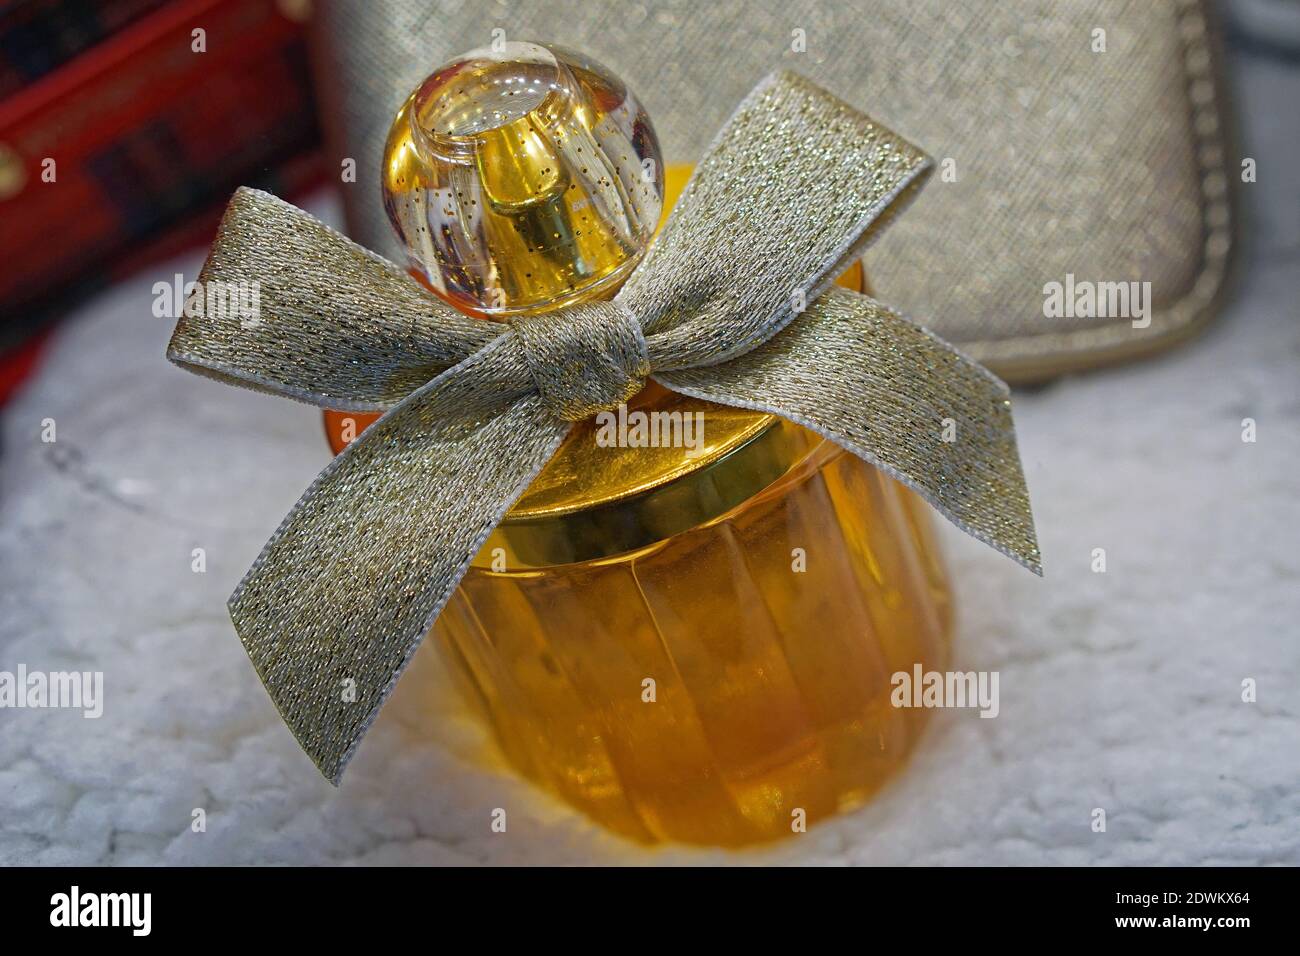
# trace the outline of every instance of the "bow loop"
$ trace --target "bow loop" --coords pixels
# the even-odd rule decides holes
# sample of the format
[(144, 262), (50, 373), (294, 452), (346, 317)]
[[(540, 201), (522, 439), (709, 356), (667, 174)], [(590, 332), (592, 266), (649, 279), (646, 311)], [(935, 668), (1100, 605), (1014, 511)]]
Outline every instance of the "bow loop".
[(625, 402), (641, 390), (650, 371), (646, 342), (637, 319), (623, 305), (613, 301), (573, 305), (554, 313), (516, 317), (510, 320), (539, 393), (550, 409), (564, 421), (577, 422)]
[[(297, 207), (259, 189), (239, 188), (229, 202), (191, 299), (170, 340), (167, 358), (188, 370), (232, 384), (338, 410), (377, 411), (389, 408), (441, 372), (473, 355), (500, 333), (500, 328), (460, 313), (428, 292), (395, 264), (349, 240)], [(248, 308), (229, 308), (233, 298)]]
[(653, 246), (616, 296), (642, 321), (656, 370), (670, 371), (722, 362), (751, 350), (794, 321), (879, 234), (883, 226), (908, 203), (928, 177), (933, 163), (920, 149), (799, 75), (784, 70), (770, 75), (749, 94), (703, 156)]

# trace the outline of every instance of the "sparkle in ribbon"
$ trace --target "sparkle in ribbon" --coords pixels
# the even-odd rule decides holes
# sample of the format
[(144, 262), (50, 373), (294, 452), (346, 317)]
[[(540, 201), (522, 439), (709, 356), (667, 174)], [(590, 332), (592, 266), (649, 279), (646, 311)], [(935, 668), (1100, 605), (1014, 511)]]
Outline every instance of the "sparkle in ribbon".
[(324, 469), (280, 525), (228, 602), (231, 616), (250, 658), (289, 727), (326, 777), (334, 782), (488, 535), (551, 457), (573, 422), (627, 400), (651, 376), (670, 389), (716, 403), (775, 413), (817, 431), (916, 491), (959, 527), (1040, 574), (1039, 553), (1015, 440), (1007, 387), (988, 371), (874, 299), (830, 285), (916, 192), (933, 164), (912, 145), (794, 73), (767, 77), (743, 102), (707, 151), (654, 244), (615, 298), (500, 324), (460, 315), (389, 262), (339, 235), (301, 210), (259, 191), (240, 189), (229, 204), (199, 282), (257, 282), (261, 295), (259, 322), (216, 316), (182, 316), (167, 351), (171, 361), (200, 374), (332, 409), (387, 411)]

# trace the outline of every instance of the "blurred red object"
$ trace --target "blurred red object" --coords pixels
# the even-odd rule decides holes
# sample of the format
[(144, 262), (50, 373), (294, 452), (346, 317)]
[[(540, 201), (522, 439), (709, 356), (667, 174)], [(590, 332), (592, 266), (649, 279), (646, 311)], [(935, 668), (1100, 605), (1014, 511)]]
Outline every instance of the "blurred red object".
[(83, 0), (21, 0), (11, 3), (0, 3), (0, 100), (7, 97), (150, 12), (165, 5), (168, 0), (97, 0), (91, 4)]
[[(20, 76), (37, 78), (0, 101), (0, 353), (9, 353), (48, 324), (71, 299), (157, 257), (208, 238), (230, 193), (239, 185), (258, 185), (286, 196), (320, 180), (319, 140), (301, 19), (305, 4), (270, 0), (115, 0), (86, 15), (83, 3), (45, 0), (7, 5), (0, 12), (0, 96)], [(112, 31), (87, 47), (85, 37)], [(13, 376), (0, 359), (0, 378)], [(75, 54), (59, 64), (60, 51)]]

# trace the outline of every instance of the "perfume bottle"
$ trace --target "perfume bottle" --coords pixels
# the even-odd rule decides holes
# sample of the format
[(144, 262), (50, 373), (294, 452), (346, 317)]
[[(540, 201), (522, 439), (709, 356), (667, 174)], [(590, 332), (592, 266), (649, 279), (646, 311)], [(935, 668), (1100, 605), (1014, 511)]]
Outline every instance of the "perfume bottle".
[[(787, 836), (865, 800), (900, 768), (921, 732), (925, 711), (891, 706), (892, 674), (945, 667), (951, 628), (949, 596), (925, 505), (892, 479), (809, 431), (773, 416), (701, 402), (650, 384), (614, 418), (580, 423), (482, 549), (431, 634), (470, 701), (480, 710), (515, 768), (609, 828), (636, 840), (737, 846)], [(449, 304), (487, 320), (614, 294), (650, 243), (657, 222), (685, 183), (689, 169), (662, 166), (652, 125), (632, 94), (606, 68), (569, 50), (529, 43), (508, 43), (502, 51), (474, 51), (437, 70), (408, 99), (393, 122), (384, 157), (384, 204), (410, 255), (412, 273)], [(369, 419), (355, 413), (326, 412), (326, 431), (337, 453)], [(635, 441), (629, 424), (683, 422), (676, 442)], [(862, 271), (855, 266), (840, 282), (861, 289)]]

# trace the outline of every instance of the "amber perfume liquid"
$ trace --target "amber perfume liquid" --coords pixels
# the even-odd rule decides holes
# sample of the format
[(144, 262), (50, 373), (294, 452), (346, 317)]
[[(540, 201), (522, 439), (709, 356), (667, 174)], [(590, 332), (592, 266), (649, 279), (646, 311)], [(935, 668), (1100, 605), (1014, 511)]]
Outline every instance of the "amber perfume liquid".
[(895, 481), (827, 442), (822, 442), (782, 480), (716, 521), (632, 553), (574, 565), (500, 573), (473, 567), (433, 632), (466, 693), (488, 720), (509, 760), (524, 774), (612, 829), (637, 840), (736, 845), (779, 838), (862, 802), (900, 767), (919, 735), (926, 711), (890, 706), (891, 675), (920, 663), (925, 670), (945, 668), (951, 619), (949, 598), (924, 505)]

